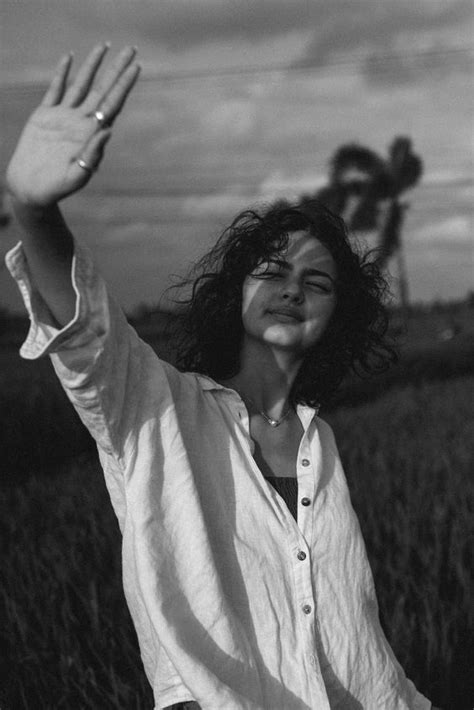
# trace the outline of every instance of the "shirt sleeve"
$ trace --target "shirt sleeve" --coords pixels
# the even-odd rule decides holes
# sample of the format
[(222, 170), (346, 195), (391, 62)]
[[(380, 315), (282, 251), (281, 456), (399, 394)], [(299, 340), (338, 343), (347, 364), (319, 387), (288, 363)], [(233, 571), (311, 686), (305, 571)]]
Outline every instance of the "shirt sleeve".
[(139, 339), (135, 331), (128, 323), (121, 309), (108, 294), (104, 281), (95, 266), (89, 250), (76, 242), (72, 264), (72, 282), (76, 297), (75, 313), (71, 321), (63, 327), (57, 327), (50, 311), (34, 283), (21, 242), (5, 256), (7, 266), (18, 285), (30, 319), (29, 332), (20, 350), (21, 357), (28, 359), (36, 359), (46, 355), (50, 356), (55, 370), (68, 397), (77, 410), (80, 417), (102, 450), (118, 459), (122, 456), (124, 444), (133, 426), (139, 404), (139, 385), (144, 359), (157, 359), (150, 347)]
[(419, 692), (417, 690), (415, 686), (411, 680), (407, 679), (408, 688), (412, 698), (411, 702), (411, 706), (412, 710), (431, 710), (432, 704), (428, 699)]
[[(399, 688), (406, 704), (404, 706), (411, 710), (431, 710), (432, 705), (430, 701), (418, 691), (413, 682), (407, 678), (405, 673), (398, 661), (387, 639), (380, 623), (378, 606), (373, 578), (362, 535), (359, 526), (357, 527), (364, 550), (364, 560), (370, 573), (370, 586), (371, 590), (369, 596), (374, 601), (370, 607), (373, 624), (378, 637), (378, 642), (385, 647), (387, 655), (396, 670), (396, 677), (398, 678)], [(319, 430), (325, 447), (332, 449), (339, 462), (340, 457), (334, 433), (331, 426), (323, 420), (319, 418)], [(341, 467), (340, 471), (344, 476), (344, 487), (348, 489), (345, 476)]]

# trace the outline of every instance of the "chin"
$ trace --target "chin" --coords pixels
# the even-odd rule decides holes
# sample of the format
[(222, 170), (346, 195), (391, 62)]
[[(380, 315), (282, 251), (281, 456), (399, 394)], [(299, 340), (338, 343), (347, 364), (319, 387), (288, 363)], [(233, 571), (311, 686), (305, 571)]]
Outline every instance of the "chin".
[(306, 342), (309, 338), (310, 333), (303, 333), (301, 327), (298, 327), (299, 323), (294, 325), (274, 325), (266, 329), (263, 335), (265, 342), (287, 347), (293, 347), (298, 350), (306, 350), (311, 347), (321, 338), (321, 334), (311, 334), (310, 342)]
[(300, 339), (298, 339), (282, 335), (279, 336), (275, 334), (271, 336), (267, 335), (263, 338), (264, 343), (269, 346), (292, 352), (299, 353), (303, 352), (304, 349)]

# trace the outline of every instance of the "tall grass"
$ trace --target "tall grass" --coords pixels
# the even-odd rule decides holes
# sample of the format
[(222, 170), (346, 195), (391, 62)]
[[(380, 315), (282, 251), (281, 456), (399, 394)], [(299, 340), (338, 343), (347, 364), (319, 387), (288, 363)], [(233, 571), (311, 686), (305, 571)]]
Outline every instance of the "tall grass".
[(2, 502), (3, 538), (3, 582), (0, 593), (6, 624), (2, 628), (3, 670), (1, 675), (2, 695), (1, 710), (76, 708), (153, 708), (151, 693), (143, 673), (135, 635), (121, 591), (120, 535), (96, 461), (84, 459), (76, 462), (54, 476), (31, 476), (3, 491)]
[(377, 586), (381, 618), (387, 634), (401, 664), (434, 703), (455, 710), (474, 708), (474, 377), (394, 390), (376, 402), (352, 409), (340, 409), (329, 417), (335, 431), (350, 486), (353, 503), (360, 520)]
[[(466, 377), (444, 382), (394, 389), (373, 403), (337, 410), (328, 417), (333, 424), (374, 572), (383, 624), (395, 653), (411, 679), (435, 703), (449, 710), (466, 710), (474, 706), (474, 610), (473, 606), (474, 472), (474, 377)], [(95, 456), (89, 454), (48, 475), (5, 476), (1, 498), (2, 562), (1, 610), (5, 621), (1, 629), (2, 658), (0, 707), (4, 710), (74, 708), (144, 710), (153, 707), (152, 697), (141, 666), (135, 634), (126, 609), (121, 587), (120, 536)]]

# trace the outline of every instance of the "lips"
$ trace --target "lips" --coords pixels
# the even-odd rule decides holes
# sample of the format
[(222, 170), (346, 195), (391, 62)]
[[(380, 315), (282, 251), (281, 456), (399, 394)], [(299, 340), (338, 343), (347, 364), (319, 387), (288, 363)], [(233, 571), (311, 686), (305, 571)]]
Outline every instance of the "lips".
[(269, 313), (277, 319), (281, 320), (283, 322), (301, 322), (303, 319), (301, 315), (298, 310), (292, 308), (286, 307), (281, 307), (273, 309), (269, 309)]

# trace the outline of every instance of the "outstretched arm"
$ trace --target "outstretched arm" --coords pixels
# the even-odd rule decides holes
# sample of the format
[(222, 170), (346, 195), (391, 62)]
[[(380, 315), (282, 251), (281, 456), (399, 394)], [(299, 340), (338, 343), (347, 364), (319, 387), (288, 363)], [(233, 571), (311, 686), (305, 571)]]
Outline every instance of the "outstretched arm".
[(37, 287), (59, 326), (66, 325), (74, 315), (75, 296), (71, 281), (71, 263), (73, 251), (72, 236), (58, 208), (59, 201), (78, 191), (87, 184), (102, 158), (105, 146), (111, 135), (111, 125), (121, 110), (138, 77), (140, 68), (135, 59), (135, 48), (126, 48), (119, 53), (98, 83), (95, 79), (109, 47), (101, 44), (93, 50), (79, 69), (74, 81), (67, 86), (72, 63), (72, 55), (64, 56), (59, 63), (54, 77), (40, 105), (31, 116), (24, 129), (7, 170), (6, 178), (12, 201), (12, 206), (23, 233), (23, 246), (29, 267)]

